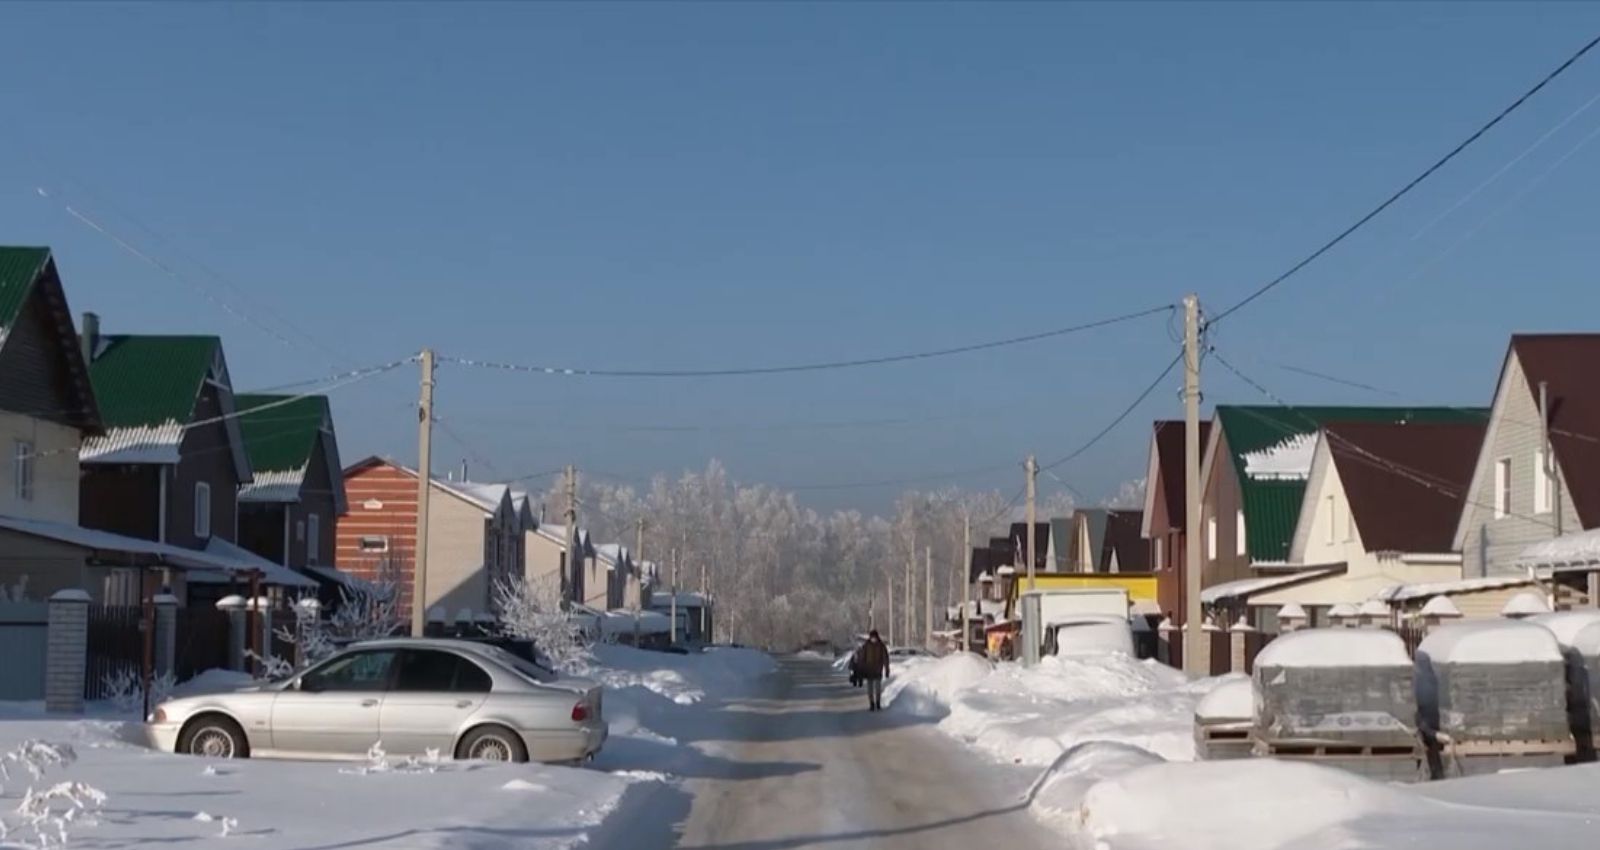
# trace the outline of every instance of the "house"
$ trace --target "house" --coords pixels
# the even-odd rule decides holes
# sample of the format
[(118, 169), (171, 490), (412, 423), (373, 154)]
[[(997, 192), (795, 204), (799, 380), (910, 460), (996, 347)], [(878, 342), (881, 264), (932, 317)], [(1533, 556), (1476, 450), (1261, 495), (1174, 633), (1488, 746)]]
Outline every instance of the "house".
[(611, 610), (624, 608), (629, 575), (636, 569), (629, 550), (620, 544), (613, 543), (594, 547), (588, 560), (582, 600), (585, 605), (601, 610)]
[(1277, 631), (1275, 612), (1285, 604), (1296, 603), (1306, 612), (1311, 626), (1329, 625), (1329, 609), (1340, 604), (1358, 605), (1398, 586), (1445, 584), (1461, 579), (1461, 556), (1453, 550), (1453, 537), (1486, 427), (1482, 421), (1451, 423), (1326, 422), (1318, 435), (1288, 559), (1295, 566), (1324, 573), (1301, 582), (1288, 575), (1282, 586), (1263, 589), (1248, 596), (1253, 624), (1264, 631)]
[[(1157, 575), (1159, 607), (1174, 625), (1183, 625), (1185, 613), (1185, 561), (1187, 554), (1186, 512), (1185, 423), (1180, 420), (1162, 420), (1154, 423), (1149, 452), (1141, 527), (1141, 536), (1148, 542), (1150, 567)], [(1199, 422), (1199, 444), (1204, 450), (1209, 438), (1211, 422)]]
[[(1051, 547), (1051, 523), (1047, 521), (1034, 523), (1034, 554), (1036, 572), (1049, 572), (1051, 563), (1050, 557)], [(1010, 544), (1015, 554), (1014, 564), (1022, 574), (1026, 574), (1028, 543), (1028, 522), (1015, 522), (1010, 525), (1009, 536)]]
[(537, 522), (532, 529), (524, 528), (525, 552), (525, 574), (529, 582), (542, 593), (553, 588), (557, 598), (567, 602), (580, 602), (582, 595), (582, 564), (586, 564), (593, 547), (581, 528), (574, 540), (579, 553), (577, 561), (581, 568), (569, 571), (567, 549), (567, 526)]
[[(1324, 422), (1425, 423), (1467, 423), (1483, 421), (1484, 411), (1474, 408), (1442, 407), (1306, 407), (1218, 405), (1202, 462), (1202, 588), (1251, 581), (1291, 570), (1290, 551), (1321, 426)], [(1260, 589), (1252, 584), (1234, 584), (1233, 588)]]
[[(1513, 335), (1500, 372), (1485, 435), (1454, 536), (1454, 548), (1462, 552), (1465, 578), (1519, 575), (1538, 562), (1524, 562), (1523, 551), (1542, 543), (1600, 527), (1600, 386), (1595, 385), (1594, 368), (1600, 361), (1600, 334)], [(1545, 565), (1567, 590), (1582, 595), (1588, 605), (1600, 597), (1595, 563), (1569, 562)]]
[[(101, 335), (96, 315), (84, 314), (81, 346), (106, 432), (85, 440), (79, 454), (80, 476), (79, 522), (84, 527), (202, 553), (221, 568), (188, 574), (186, 598), (190, 604), (208, 604), (226, 595), (252, 590), (279, 598), (317, 588), (315, 582), (236, 545), (238, 492), (253, 481), (221, 340), (216, 336)], [(142, 597), (133, 571), (112, 571), (106, 596), (129, 604)]]
[(325, 396), (238, 395), (234, 401), (240, 410), (239, 425), (253, 473), (252, 481), (241, 486), (238, 495), (239, 528), (238, 545), (252, 552), (319, 581), (325, 603), (337, 602), (343, 581), (337, 570), (335, 523), (346, 510), (346, 495), (330, 404)]
[[(425, 609), (448, 622), (491, 612), (495, 582), (526, 574), (525, 528), (513, 505), (509, 486), (430, 479), (429, 518)], [(336, 526), (336, 557), (338, 570), (370, 582), (391, 583), (399, 590), (404, 616), (409, 617), (413, 601), (417, 513), (417, 471), (390, 460), (369, 456), (342, 471), (348, 503)]]
[(1077, 509), (1066, 525), (1067, 572), (1086, 573), (1148, 572), (1150, 568), (1148, 546), (1142, 537), (1143, 511), (1102, 508)]

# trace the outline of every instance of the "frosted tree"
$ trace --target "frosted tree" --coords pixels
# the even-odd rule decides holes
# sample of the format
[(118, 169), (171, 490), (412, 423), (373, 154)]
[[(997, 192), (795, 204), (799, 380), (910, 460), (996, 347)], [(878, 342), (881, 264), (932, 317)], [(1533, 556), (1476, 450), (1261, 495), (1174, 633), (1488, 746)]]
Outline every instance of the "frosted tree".
[(561, 671), (580, 671), (590, 659), (579, 625), (560, 607), (560, 581), (552, 576), (537, 580), (501, 580), (493, 589), (495, 605), (500, 617), (502, 631), (514, 637), (532, 641), (539, 652)]

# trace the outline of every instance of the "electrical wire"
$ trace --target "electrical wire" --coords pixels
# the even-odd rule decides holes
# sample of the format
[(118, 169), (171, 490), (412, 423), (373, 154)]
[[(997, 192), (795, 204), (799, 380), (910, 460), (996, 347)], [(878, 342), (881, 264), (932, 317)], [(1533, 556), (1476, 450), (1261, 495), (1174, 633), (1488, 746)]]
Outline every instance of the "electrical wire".
[(1588, 40), (1584, 45), (1455, 147), (1379, 204), (1311, 253), (1210, 320), (1212, 324), (1217, 323), (1256, 300), (1292, 277), (1341, 243), (1437, 172), (1532, 98), (1600, 43), (1600, 35)]
[(521, 364), (440, 355), (439, 362), (483, 369), (559, 376), (630, 378), (695, 378), (770, 375), (856, 368), (943, 357), (1023, 344), (1113, 325), (1174, 310), (1174, 305), (1168, 304), (1107, 318), (1031, 334), (960, 346), (892, 355), (833, 361), (760, 367), (734, 367), (686, 370), (606, 369)]
[(1071, 461), (1085, 453), (1118, 426), (1142, 404), (1172, 372), (1183, 358), (1181, 350), (1139, 395), (1104, 427), (1084, 443), (1065, 455), (1040, 467), (1040, 471), (1051, 470)]

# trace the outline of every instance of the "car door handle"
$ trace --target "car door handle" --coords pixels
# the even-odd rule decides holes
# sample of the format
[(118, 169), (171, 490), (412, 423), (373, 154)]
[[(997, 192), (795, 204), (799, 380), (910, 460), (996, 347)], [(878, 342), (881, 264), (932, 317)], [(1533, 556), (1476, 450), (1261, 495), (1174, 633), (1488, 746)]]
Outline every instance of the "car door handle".
[(455, 703), (455, 707), (464, 709), (469, 707), (473, 704), (473, 700), (467, 700), (459, 700)]
[(361, 702), (361, 707), (373, 707), (378, 705), (379, 700), (375, 699), (366, 699)]

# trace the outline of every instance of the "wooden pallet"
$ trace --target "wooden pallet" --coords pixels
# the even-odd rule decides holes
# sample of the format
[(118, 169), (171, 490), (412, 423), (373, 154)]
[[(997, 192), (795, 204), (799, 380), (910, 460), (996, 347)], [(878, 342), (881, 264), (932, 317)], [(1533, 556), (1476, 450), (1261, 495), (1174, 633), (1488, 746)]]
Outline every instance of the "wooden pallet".
[(1300, 759), (1312, 759), (1327, 758), (1332, 759), (1367, 758), (1422, 759), (1426, 754), (1420, 743), (1413, 745), (1398, 744), (1372, 745), (1353, 743), (1307, 742), (1287, 742), (1263, 741), (1258, 739), (1253, 742), (1253, 753), (1259, 757), (1266, 757)]
[(1572, 738), (1562, 739), (1509, 740), (1490, 740), (1441, 743), (1441, 748), (1445, 753), (1461, 757), (1490, 756), (1509, 757), (1550, 755), (1573, 756), (1577, 750), (1576, 743)]

